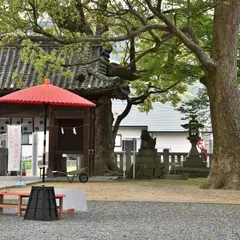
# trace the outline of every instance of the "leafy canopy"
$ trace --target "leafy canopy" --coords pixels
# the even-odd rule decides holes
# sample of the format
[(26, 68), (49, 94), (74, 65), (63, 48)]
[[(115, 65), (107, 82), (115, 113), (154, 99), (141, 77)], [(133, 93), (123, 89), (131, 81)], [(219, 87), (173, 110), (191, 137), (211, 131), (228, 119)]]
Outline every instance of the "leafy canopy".
[[(0, 34), (2, 35), (1, 44), (25, 37), (26, 40), (22, 42), (24, 47), (20, 57), (26, 61), (31, 61), (38, 72), (39, 82), (43, 77), (43, 70), (47, 66), (61, 74), (69, 77), (73, 77), (67, 66), (69, 56), (77, 56), (76, 63), (82, 62), (84, 64), (84, 53), (90, 44), (102, 44), (106, 46), (112, 45), (115, 53), (121, 56), (121, 65), (132, 70), (136, 77), (134, 81), (124, 80), (130, 83), (135, 97), (145, 92), (152, 90), (153, 94), (149, 95), (140, 108), (145, 111), (150, 111), (153, 101), (159, 101), (163, 102), (170, 101), (175, 105), (179, 102), (188, 85), (201, 78), (202, 74), (195, 56), (158, 16), (153, 12), (162, 6), (163, 13), (194, 42), (198, 41), (207, 54), (210, 48), (212, 32), (212, 19), (211, 10), (213, 6), (213, 1), (199, 0), (180, 0), (162, 1), (126, 0), (119, 1), (112, 0), (0, 0)], [(31, 42), (30, 36), (47, 36), (61, 46), (49, 53), (36, 42)], [(21, 85), (20, 73), (16, 72), (13, 77)], [(174, 87), (165, 92), (159, 90), (168, 89), (169, 85)]]

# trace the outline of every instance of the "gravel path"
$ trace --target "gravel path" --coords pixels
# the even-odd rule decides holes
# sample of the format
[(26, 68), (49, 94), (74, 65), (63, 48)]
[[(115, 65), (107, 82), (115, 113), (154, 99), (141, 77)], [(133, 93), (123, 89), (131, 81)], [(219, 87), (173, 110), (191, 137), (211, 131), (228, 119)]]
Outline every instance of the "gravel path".
[(64, 220), (51, 222), (31, 221), (23, 220), (23, 218), (17, 217), (16, 210), (5, 210), (4, 215), (0, 216), (0, 239), (5, 240), (87, 240), (159, 240), (199, 240), (236, 240), (240, 239), (240, 206), (236, 205), (195, 204), (187, 203), (167, 203), (145, 202), (121, 202), (99, 201), (91, 201), (87, 203), (90, 211), (73, 215), (64, 215)]

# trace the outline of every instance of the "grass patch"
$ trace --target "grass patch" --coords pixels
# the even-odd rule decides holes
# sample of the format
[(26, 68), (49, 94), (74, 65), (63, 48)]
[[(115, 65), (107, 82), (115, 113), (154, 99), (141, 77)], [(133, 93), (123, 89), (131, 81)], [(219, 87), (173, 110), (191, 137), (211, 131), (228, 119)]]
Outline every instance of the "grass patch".
[(156, 184), (173, 185), (185, 185), (200, 186), (200, 184), (206, 179), (204, 178), (190, 178), (187, 180), (179, 180), (165, 179), (161, 179), (143, 180), (131, 180), (133, 179), (120, 180), (116, 179), (115, 181), (119, 183), (120, 182), (122, 182), (124, 184)]

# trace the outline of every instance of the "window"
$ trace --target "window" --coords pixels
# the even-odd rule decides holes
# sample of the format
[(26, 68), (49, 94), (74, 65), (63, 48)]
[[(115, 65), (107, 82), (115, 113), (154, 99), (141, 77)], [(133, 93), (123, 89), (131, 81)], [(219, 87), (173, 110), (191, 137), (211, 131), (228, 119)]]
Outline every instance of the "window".
[(115, 147), (121, 147), (122, 143), (121, 145), (122, 139), (122, 135), (121, 134), (117, 134), (115, 141)]
[[(135, 150), (136, 152), (136, 139), (135, 141), (133, 140), (123, 140), (122, 143), (123, 143), (122, 150), (125, 151), (134, 151)], [(134, 145), (135, 142), (135, 147)]]
[(31, 145), (32, 143), (32, 134), (24, 133), (22, 135), (22, 145)]

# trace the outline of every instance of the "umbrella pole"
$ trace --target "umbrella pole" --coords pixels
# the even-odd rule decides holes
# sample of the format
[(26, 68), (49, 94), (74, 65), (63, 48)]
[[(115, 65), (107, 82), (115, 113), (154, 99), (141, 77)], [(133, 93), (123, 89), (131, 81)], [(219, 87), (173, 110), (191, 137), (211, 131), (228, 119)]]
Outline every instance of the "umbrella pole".
[(45, 170), (46, 154), (46, 138), (47, 122), (47, 113), (48, 107), (46, 104), (44, 107), (44, 134), (43, 149), (43, 172), (42, 183), (46, 182), (45, 181)]

